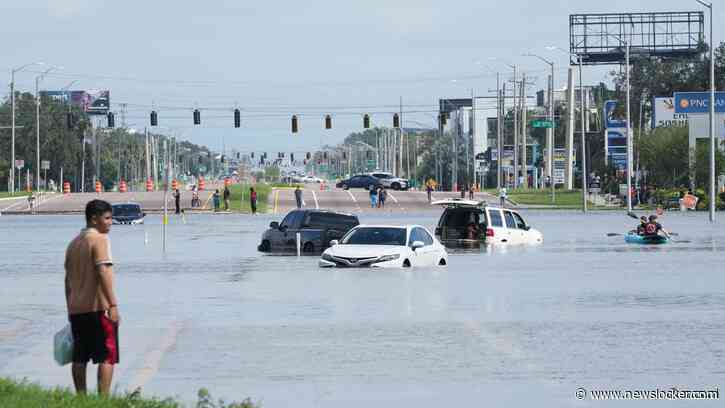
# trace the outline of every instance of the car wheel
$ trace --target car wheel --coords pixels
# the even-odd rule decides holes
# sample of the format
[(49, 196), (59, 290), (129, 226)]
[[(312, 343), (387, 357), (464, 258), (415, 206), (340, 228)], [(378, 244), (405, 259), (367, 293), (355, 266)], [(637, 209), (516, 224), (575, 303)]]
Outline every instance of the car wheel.
[(396, 190), (400, 190), (401, 187), (399, 183), (396, 182), (391, 185), (392, 189), (398, 191)]
[(261, 252), (268, 252), (271, 250), (271, 246), (269, 241), (267, 240), (263, 240), (261, 244), (258, 246), (258, 250)]
[(309, 242), (306, 242), (303, 247), (302, 251), (306, 253), (309, 253), (314, 252), (314, 247), (313, 243)]
[(446, 260), (443, 258), (441, 258), (438, 263), (439, 266), (443, 266), (447, 265)]
[(411, 264), (409, 260), (407, 259), (405, 259), (402, 266), (405, 267), (411, 267)]
[(349, 188), (350, 187), (346, 184), (342, 184), (341, 188), (344, 190), (348, 190)]

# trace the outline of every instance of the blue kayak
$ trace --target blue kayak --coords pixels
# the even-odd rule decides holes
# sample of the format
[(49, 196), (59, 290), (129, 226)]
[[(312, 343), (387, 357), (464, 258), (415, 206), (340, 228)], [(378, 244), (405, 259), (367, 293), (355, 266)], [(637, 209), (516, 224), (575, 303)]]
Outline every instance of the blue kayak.
[(630, 232), (625, 235), (625, 242), (630, 243), (655, 245), (660, 244), (664, 244), (669, 242), (668, 238), (662, 235), (648, 236), (639, 235), (632, 232)]

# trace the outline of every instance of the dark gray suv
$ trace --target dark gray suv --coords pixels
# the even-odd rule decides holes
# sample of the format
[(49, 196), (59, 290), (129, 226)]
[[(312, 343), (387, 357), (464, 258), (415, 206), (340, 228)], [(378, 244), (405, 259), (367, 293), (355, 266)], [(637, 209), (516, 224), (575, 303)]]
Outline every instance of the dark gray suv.
[(296, 233), (300, 233), (302, 251), (306, 253), (319, 252), (329, 247), (330, 240), (339, 240), (351, 229), (359, 224), (358, 218), (354, 215), (324, 210), (294, 210), (287, 214), (281, 223), (274, 221), (270, 223), (270, 228), (263, 235), (257, 250), (262, 252), (279, 251), (296, 251)]

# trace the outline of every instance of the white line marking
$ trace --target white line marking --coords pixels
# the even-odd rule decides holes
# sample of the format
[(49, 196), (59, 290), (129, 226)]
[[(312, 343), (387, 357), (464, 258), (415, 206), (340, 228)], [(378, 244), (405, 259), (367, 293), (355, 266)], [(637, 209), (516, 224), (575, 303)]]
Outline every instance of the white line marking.
[(395, 203), (398, 204), (398, 200), (397, 199), (392, 193), (393, 192), (388, 192), (388, 197), (389, 195), (391, 199), (392, 198)]
[(158, 346), (146, 354), (144, 360), (144, 365), (138, 371), (130, 383), (129, 389), (133, 390), (144, 387), (154, 376), (158, 371), (164, 357), (175, 345), (183, 325), (180, 321), (172, 321), (169, 327), (158, 343)]
[(318, 199), (317, 198), (316, 194), (314, 190), (310, 190), (312, 193), (313, 199), (315, 203), (315, 208), (318, 209), (319, 209)]
[(357, 204), (357, 201), (353, 194), (348, 190), (345, 190), (347, 193), (351, 198), (353, 202)]

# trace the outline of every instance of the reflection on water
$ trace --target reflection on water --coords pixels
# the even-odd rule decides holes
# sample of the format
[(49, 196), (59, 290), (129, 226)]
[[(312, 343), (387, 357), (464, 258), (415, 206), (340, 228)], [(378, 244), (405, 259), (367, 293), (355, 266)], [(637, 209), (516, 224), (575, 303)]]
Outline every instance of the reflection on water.
[[(257, 253), (256, 246), (272, 217), (186, 215), (186, 224), (174, 217), (168, 228), (168, 251), (162, 255), (159, 216), (148, 216), (146, 225), (113, 227), (111, 235), (122, 317), (122, 363), (117, 371), (120, 390), (141, 378), (146, 392), (192, 400), (201, 385), (228, 400), (250, 396), (270, 406), (378, 406), (478, 406), (480, 401), (495, 406), (575, 406), (573, 394), (577, 386), (689, 386), (725, 384), (725, 277), (725, 228), (709, 225), (704, 214), (667, 214), (661, 219), (666, 229), (678, 232), (677, 242), (660, 246), (636, 246), (606, 234), (624, 232), (634, 224), (621, 213), (525, 212), (526, 220), (544, 233), (544, 244), (531, 247), (488, 247), (452, 250), (448, 267), (395, 270), (317, 268), (317, 256), (280, 256)], [(66, 244), (81, 227), (81, 216), (1, 217), (0, 229), (14, 233), (0, 236), (0, 375), (24, 376), (47, 385), (71, 385), (67, 369), (53, 366), (49, 348), (51, 335), (65, 323), (62, 261)], [(361, 217), (361, 223), (414, 223), (432, 227), (437, 221), (437, 212)], [(156, 368), (152, 376), (142, 375), (150, 364)]]

